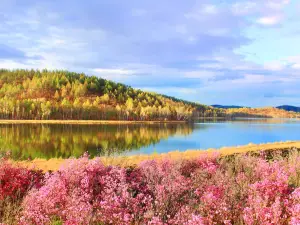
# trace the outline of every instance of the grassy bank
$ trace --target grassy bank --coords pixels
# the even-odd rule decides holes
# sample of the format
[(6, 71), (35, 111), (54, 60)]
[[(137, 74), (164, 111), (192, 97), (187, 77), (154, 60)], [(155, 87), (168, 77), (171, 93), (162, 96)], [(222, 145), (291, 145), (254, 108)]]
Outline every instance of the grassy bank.
[[(242, 153), (258, 151), (275, 150), (282, 150), (294, 148), (300, 149), (300, 141), (296, 141), (292, 142), (291, 141), (287, 142), (281, 142), (261, 144), (250, 144), (243, 146), (225, 147), (218, 149), (196, 150), (188, 150), (183, 152), (177, 151), (172, 151), (167, 153), (146, 155), (121, 156), (115, 157), (101, 157), (102, 162), (106, 165), (130, 166), (138, 164), (143, 161), (148, 160), (155, 160), (170, 159), (174, 160), (189, 159), (193, 159), (198, 157), (204, 154), (212, 154), (217, 152), (223, 156), (230, 155), (238, 153)], [(63, 159), (54, 158), (49, 160), (41, 159), (35, 159), (31, 161), (25, 161), (19, 162), (23, 165), (40, 169), (44, 171), (51, 170), (59, 170), (60, 166), (67, 160)]]
[(165, 120), (161, 121), (137, 121), (117, 120), (0, 120), (0, 124), (81, 124), (85, 125), (100, 124), (148, 124), (167, 123), (187, 123), (187, 121), (169, 121)]

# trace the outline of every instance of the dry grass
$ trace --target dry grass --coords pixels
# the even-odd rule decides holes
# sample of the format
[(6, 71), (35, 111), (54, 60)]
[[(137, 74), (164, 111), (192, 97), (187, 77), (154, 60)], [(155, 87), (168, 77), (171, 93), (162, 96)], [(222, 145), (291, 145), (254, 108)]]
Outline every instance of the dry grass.
[(7, 225), (13, 225), (17, 223), (16, 218), (19, 213), (21, 210), (20, 203), (18, 200), (14, 201), (8, 200), (3, 200), (5, 201), (0, 201), (0, 224)]
[[(107, 165), (111, 165), (130, 166), (135, 165), (145, 160), (154, 160), (152, 159), (160, 160), (166, 158), (174, 160), (185, 159), (190, 159), (195, 158), (203, 154), (212, 154), (217, 152), (224, 156), (225, 155), (229, 155), (237, 153), (242, 153), (255, 151), (272, 150), (280, 150), (294, 148), (300, 148), (300, 141), (293, 142), (290, 141), (286, 142), (281, 142), (261, 144), (250, 144), (243, 146), (228, 147), (224, 147), (219, 149), (195, 150), (188, 150), (183, 152), (175, 151), (160, 154), (142, 155), (127, 156), (109, 157), (101, 157), (102, 162)], [(41, 159), (35, 159), (31, 161), (25, 161), (17, 162), (23, 165), (46, 171), (51, 170), (58, 170), (61, 165), (65, 162), (65, 159), (60, 159), (54, 158), (49, 160)]]

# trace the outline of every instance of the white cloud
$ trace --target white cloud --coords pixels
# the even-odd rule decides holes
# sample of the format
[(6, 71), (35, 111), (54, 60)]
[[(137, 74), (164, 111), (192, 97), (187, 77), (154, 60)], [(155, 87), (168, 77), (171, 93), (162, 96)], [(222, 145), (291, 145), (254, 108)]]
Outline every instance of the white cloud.
[(258, 4), (256, 2), (252, 1), (249, 1), (245, 2), (238, 2), (232, 5), (232, 12), (237, 15), (247, 15), (256, 11), (257, 11), (257, 8)]
[(296, 63), (292, 65), (293, 70), (294, 69), (298, 69), (296, 70), (300, 69), (300, 63)]
[(268, 62), (264, 64), (264, 68), (268, 70), (271, 70), (276, 71), (284, 69), (285, 65), (281, 62), (277, 61), (272, 61), (274, 62)]
[(1, 61), (0, 62), (0, 68), (11, 69), (21, 69), (19, 68), (29, 69), (30, 67), (26, 64), (16, 62), (12, 60), (3, 60)]
[(216, 14), (218, 11), (216, 6), (214, 5), (204, 5), (201, 11), (204, 13), (209, 14)]
[(151, 92), (166, 94), (175, 93), (179, 93), (184, 95), (189, 94), (197, 94), (197, 90), (194, 88), (190, 88), (172, 87), (167, 87), (169, 86), (158, 88), (160, 87), (154, 88), (155, 87), (150, 87), (144, 86), (146, 87), (137, 87), (137, 88), (145, 90)]
[(54, 44), (59, 45), (64, 44), (67, 42), (65, 40), (61, 39), (55, 39), (54, 42)]
[(296, 56), (291, 56), (283, 58), (282, 61), (283, 61), (287, 64), (291, 66), (290, 67), (293, 69), (297, 69), (296, 70), (300, 69), (300, 55), (294, 55)]
[(244, 85), (251, 84), (259, 84), (266, 85), (267, 83), (280, 82), (285, 82), (283, 83), (290, 82), (295, 82), (295, 79), (289, 77), (277, 75), (273, 75), (255, 74), (246, 74), (241, 78), (230, 81), (235, 84), (246, 84)]
[(184, 73), (184, 77), (188, 78), (192, 78), (207, 79), (211, 79), (219, 75), (223, 74), (223, 73), (216, 71), (202, 70), (198, 70), (200, 71), (189, 71)]
[(286, 7), (290, 2), (290, 0), (263, 0), (265, 1), (257, 0), (252, 0), (250, 1), (242, 1), (235, 3), (231, 6), (231, 10), (234, 15), (243, 16), (250, 16), (255, 19), (256, 23), (262, 25), (267, 26), (271, 26), (279, 24), (283, 19), (284, 17), (284, 7)]
[(124, 75), (133, 74), (136, 72), (132, 70), (123, 69), (119, 68), (119, 69), (101, 68), (96, 68), (91, 71), (93, 71), (100, 74), (115, 74)]
[(266, 3), (269, 8), (276, 10), (280, 10), (285, 6), (290, 3), (290, 0), (268, 0), (267, 3)]
[(199, 68), (212, 69), (222, 69), (223, 67), (224, 66), (220, 63), (203, 63), (198, 66)]
[(281, 22), (282, 20), (282, 16), (276, 15), (272, 15), (274, 16), (268, 16), (260, 17), (257, 21), (257, 23), (262, 25), (269, 26), (275, 25)]
[(266, 77), (263, 75), (250, 74), (246, 74), (243, 78), (237, 79), (232, 81), (232, 83), (239, 83), (237, 84), (246, 83), (264, 83), (266, 81)]
[(94, 68), (96, 69), (91, 69), (89, 70), (91, 74), (96, 75), (102, 78), (110, 80), (117, 82), (125, 83), (129, 82), (127, 81), (134, 78), (136, 79), (138, 78), (135, 74), (135, 72), (136, 71), (127, 69), (119, 68), (111, 69), (113, 68)]
[(196, 37), (191, 35), (191, 36), (188, 37), (187, 40), (189, 43), (194, 43), (198, 40), (197, 39)]
[(206, 17), (211, 17), (216, 16), (219, 12), (219, 8), (218, 10), (217, 6), (210, 4), (203, 4), (203, 3), (199, 5), (192, 8), (190, 12), (184, 14), (184, 17), (188, 19), (193, 19), (201, 21), (201, 20), (205, 20)]
[(63, 69), (68, 69), (55, 61), (57, 60), (52, 61), (50, 60), (27, 60), (23, 62), (18, 62), (11, 60), (4, 60), (0, 62), (0, 68), (11, 69), (45, 69), (45, 68), (50, 70)]

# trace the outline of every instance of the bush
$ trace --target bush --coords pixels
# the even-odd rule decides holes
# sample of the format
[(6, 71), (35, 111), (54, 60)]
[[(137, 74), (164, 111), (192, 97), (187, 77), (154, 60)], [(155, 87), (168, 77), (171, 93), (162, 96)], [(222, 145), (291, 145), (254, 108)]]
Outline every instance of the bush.
[[(299, 153), (290, 153), (283, 156), (274, 152), (273, 159), (270, 154), (235, 155), (228, 157), (221, 157), (217, 155), (204, 155), (198, 159), (177, 161), (168, 160), (146, 161), (135, 167), (122, 168), (115, 166), (104, 166), (99, 159), (89, 160), (87, 156), (77, 159), (70, 159), (59, 171), (43, 176), (38, 172), (3, 164), (1, 168), (2, 193), (12, 202), (17, 198), (18, 223), (23, 224), (139, 224), (170, 225), (174, 224), (186, 225), (201, 224), (205, 225), (216, 224), (234, 224), (238, 225), (247, 224), (300, 224), (300, 197), (299, 176), (300, 166)], [(9, 179), (12, 175), (14, 179)]]
[(40, 188), (43, 183), (43, 174), (41, 171), (37, 171), (31, 170), (13, 165), (6, 160), (0, 159), (0, 221), (8, 223), (8, 221), (13, 222), (15, 218), (15, 215), (19, 213), (20, 209), (20, 205), (23, 198), (32, 188)]
[(89, 160), (86, 156), (79, 159), (73, 159), (68, 161), (67, 166), (47, 177), (45, 185), (41, 188), (32, 190), (24, 200), (23, 205), (24, 209), (22, 215), (21, 222), (25, 224), (49, 224), (53, 218), (58, 218), (66, 224), (88, 224), (92, 223), (115, 224), (131, 224), (133, 221), (138, 222), (143, 222), (143, 215), (147, 210), (151, 201), (151, 196), (147, 188), (142, 182), (140, 171), (136, 169), (130, 170), (113, 166), (106, 167), (98, 160)]

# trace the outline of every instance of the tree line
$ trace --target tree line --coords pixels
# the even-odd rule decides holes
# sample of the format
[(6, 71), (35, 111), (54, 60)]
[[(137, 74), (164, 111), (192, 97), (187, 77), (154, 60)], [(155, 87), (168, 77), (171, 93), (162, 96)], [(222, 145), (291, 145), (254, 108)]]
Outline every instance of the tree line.
[(0, 69), (0, 119), (61, 119), (108, 120), (189, 120), (196, 117), (213, 117), (224, 116), (224, 110), (185, 101), (167, 96), (135, 89), (129, 86), (94, 76), (88, 76), (83, 73), (77, 73), (60, 70), (51, 71), (47, 70), (12, 70)]

